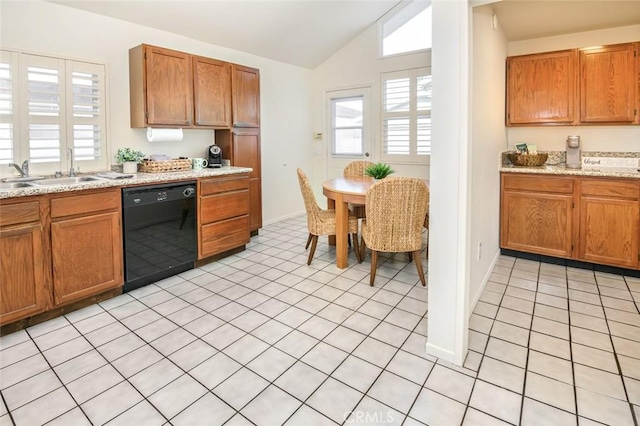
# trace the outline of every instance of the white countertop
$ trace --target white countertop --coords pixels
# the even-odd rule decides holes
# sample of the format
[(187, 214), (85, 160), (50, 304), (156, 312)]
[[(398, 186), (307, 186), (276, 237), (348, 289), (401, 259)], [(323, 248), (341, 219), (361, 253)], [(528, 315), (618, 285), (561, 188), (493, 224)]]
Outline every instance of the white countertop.
[(500, 166), (500, 172), (515, 173), (547, 174), (554, 175), (581, 176), (613, 177), (622, 178), (633, 178), (640, 179), (640, 172), (635, 168), (581, 168), (577, 169), (571, 168), (567, 168), (565, 164), (557, 165), (546, 165), (535, 167), (504, 165)]
[[(82, 190), (113, 187), (122, 187), (173, 181), (190, 180), (209, 177), (251, 172), (254, 169), (243, 167), (231, 167), (227, 166), (225, 167), (162, 173), (136, 173), (132, 178), (122, 179), (100, 179), (100, 180), (63, 185), (34, 186), (23, 188), (0, 190), (0, 200), (10, 198), (76, 191)], [(95, 176), (95, 174), (86, 174), (90, 176)]]

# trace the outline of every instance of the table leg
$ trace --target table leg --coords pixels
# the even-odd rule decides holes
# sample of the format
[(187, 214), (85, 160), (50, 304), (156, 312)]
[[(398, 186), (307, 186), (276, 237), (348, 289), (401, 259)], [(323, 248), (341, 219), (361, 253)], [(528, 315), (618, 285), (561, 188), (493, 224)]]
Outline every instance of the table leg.
[[(333, 199), (327, 198), (327, 206), (328, 210), (335, 210), (335, 200)], [(328, 243), (331, 247), (336, 245), (336, 239), (334, 235), (330, 235), (328, 238)]]
[(343, 201), (342, 194), (338, 194), (335, 201), (336, 219), (336, 262), (338, 268), (346, 268), (348, 265), (348, 251), (347, 244), (348, 222), (348, 204)]

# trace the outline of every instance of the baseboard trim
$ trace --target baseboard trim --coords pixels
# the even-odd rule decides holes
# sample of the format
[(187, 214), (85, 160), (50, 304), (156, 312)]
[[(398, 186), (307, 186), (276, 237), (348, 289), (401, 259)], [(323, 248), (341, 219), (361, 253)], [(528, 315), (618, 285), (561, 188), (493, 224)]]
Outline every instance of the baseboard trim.
[(451, 351), (438, 346), (434, 345), (427, 341), (426, 346), (426, 353), (449, 362), (454, 363), (454, 353)]
[(281, 221), (306, 214), (305, 210), (290, 214), (266, 221), (263, 221), (263, 226), (279, 222)]

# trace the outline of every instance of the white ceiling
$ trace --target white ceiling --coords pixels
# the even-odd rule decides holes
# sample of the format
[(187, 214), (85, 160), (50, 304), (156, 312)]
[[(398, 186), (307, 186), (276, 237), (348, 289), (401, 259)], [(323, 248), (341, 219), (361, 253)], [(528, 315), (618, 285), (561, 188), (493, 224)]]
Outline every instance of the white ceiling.
[[(401, 2), (400, 0), (47, 0), (57, 3), (163, 30), (205, 42), (312, 69), (318, 66), (343, 46)], [(491, 3), (508, 40), (513, 41), (628, 25), (640, 24), (640, 0), (475, 0), (474, 4)]]
[(163, 30), (212, 44), (238, 50), (279, 61), (308, 68), (315, 68), (400, 2), (399, 0), (175, 0), (48, 0), (53, 2)]
[(515, 41), (608, 28), (640, 24), (640, 0), (588, 0), (584, 1), (576, 0), (565, 1), (559, 0), (504, 0), (493, 3), (493, 8), (498, 18), (498, 25), (502, 26), (509, 41)]

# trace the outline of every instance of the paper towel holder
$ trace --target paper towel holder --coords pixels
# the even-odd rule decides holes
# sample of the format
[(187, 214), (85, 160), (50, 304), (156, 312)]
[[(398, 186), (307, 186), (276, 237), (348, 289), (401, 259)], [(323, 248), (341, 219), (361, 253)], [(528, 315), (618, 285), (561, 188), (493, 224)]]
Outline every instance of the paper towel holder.
[(183, 138), (183, 128), (157, 128), (147, 127), (147, 138), (148, 142), (181, 142)]

